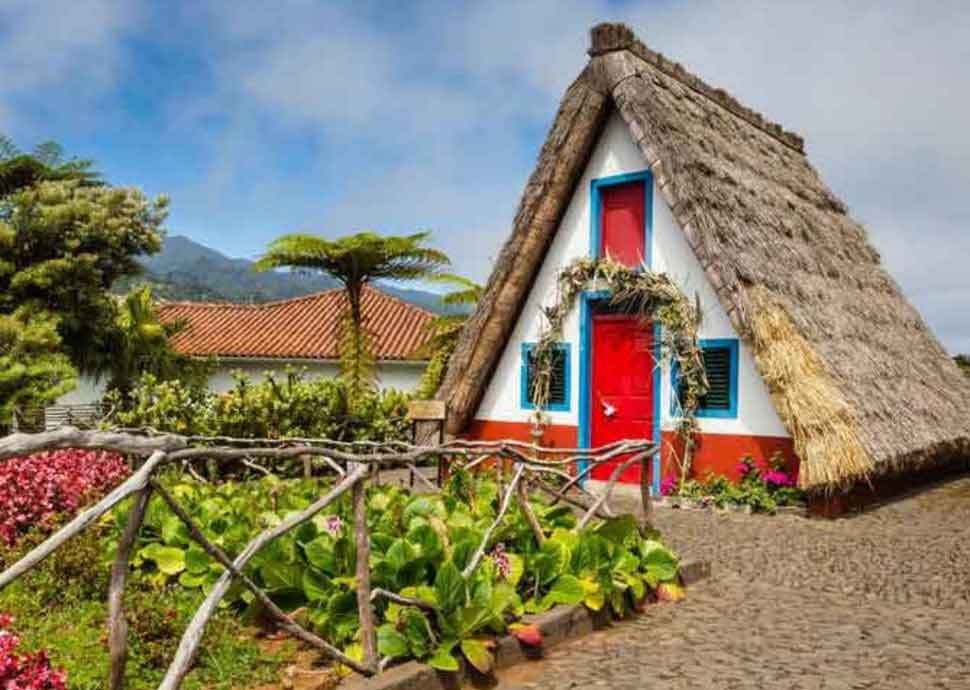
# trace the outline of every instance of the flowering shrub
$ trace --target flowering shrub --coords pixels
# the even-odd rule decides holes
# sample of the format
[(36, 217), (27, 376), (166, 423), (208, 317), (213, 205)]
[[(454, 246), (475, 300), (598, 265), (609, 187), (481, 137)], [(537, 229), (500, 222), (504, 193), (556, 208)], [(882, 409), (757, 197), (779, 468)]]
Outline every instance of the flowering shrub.
[(129, 472), (121, 456), (103, 451), (88, 451), (69, 449), (38, 453), (34, 455), (12, 458), (0, 462), (0, 540), (8, 546), (13, 546), (24, 532), (33, 527), (41, 528), (52, 527), (57, 514), (72, 513), (88, 501), (101, 495), (121, 481)]
[(46, 652), (22, 653), (17, 652), (21, 640), (8, 630), (14, 619), (9, 614), (0, 614), (0, 687), (12, 690), (66, 690), (66, 673), (60, 669), (56, 670), (52, 669)]
[(728, 504), (747, 505), (757, 510), (771, 511), (780, 506), (797, 504), (804, 501), (804, 494), (797, 486), (797, 477), (786, 471), (783, 458), (779, 456), (773, 457), (764, 469), (760, 468), (751, 457), (745, 456), (739, 463), (737, 469), (741, 479), (735, 483), (722, 476), (709, 476), (701, 480), (686, 480), (681, 487), (674, 475), (667, 476), (661, 483), (661, 496), (677, 495), (696, 500), (703, 506), (713, 505), (722, 507)]

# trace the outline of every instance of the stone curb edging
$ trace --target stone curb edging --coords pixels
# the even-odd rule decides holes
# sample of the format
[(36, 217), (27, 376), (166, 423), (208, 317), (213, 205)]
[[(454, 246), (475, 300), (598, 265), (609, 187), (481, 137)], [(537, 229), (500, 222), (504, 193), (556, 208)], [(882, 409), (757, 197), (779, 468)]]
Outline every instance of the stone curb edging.
[[(559, 605), (541, 615), (523, 617), (523, 622), (538, 625), (543, 637), (542, 648), (530, 648), (522, 645), (515, 636), (507, 635), (497, 640), (495, 650), (495, 670), (502, 670), (531, 659), (542, 658), (544, 651), (570, 640), (578, 638), (610, 625), (612, 619), (607, 607), (595, 612), (582, 605)], [(339, 686), (340, 690), (459, 690), (467, 680), (480, 676), (476, 670), (470, 669), (461, 659), (461, 669), (456, 672), (441, 672), (415, 660), (390, 668), (383, 673), (370, 678), (355, 678)], [(679, 570), (680, 579), (685, 586), (689, 586), (710, 576), (711, 566), (709, 561), (694, 560), (684, 563)]]

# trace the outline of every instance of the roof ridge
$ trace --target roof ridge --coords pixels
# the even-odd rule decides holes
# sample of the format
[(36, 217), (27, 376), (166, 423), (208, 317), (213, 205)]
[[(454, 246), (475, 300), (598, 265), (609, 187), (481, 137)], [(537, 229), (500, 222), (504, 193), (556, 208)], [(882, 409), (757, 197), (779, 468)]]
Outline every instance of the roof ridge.
[(660, 53), (652, 50), (643, 43), (628, 26), (622, 23), (599, 23), (590, 30), (591, 43), (588, 54), (592, 57), (623, 50), (629, 51), (663, 73), (703, 96), (790, 148), (804, 154), (804, 139), (799, 135), (785, 129), (779, 124), (769, 120), (756, 111), (742, 104), (733, 96), (725, 90), (711, 86), (677, 62), (673, 62)]
[[(156, 306), (160, 307), (174, 307), (217, 308), (247, 310), (258, 310), (278, 307), (313, 300), (335, 292), (343, 293), (344, 287), (334, 287), (325, 290), (317, 291), (304, 295), (259, 303), (250, 304), (227, 301), (160, 300)], [(405, 307), (431, 317), (437, 316), (434, 312), (419, 305), (410, 302), (369, 284), (364, 284), (364, 291), (373, 291), (385, 299), (391, 300)]]

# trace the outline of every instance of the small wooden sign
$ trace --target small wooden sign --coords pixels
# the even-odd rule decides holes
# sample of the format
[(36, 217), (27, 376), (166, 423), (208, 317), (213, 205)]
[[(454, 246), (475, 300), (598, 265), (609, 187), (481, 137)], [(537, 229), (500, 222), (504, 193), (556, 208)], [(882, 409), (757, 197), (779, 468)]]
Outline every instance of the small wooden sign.
[(444, 401), (436, 400), (414, 400), (409, 402), (408, 407), (408, 418), (413, 421), (444, 421), (446, 418), (446, 406)]

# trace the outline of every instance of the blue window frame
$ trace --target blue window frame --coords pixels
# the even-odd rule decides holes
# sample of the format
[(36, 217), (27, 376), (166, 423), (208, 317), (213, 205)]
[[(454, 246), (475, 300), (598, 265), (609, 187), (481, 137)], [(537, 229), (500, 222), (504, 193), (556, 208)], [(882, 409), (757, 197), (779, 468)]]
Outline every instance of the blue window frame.
[[(571, 392), (570, 388), (571, 378), (571, 349), (569, 343), (556, 343), (554, 351), (556, 359), (554, 364), (550, 389), (550, 399), (544, 410), (549, 411), (569, 412)], [(523, 410), (535, 410), (531, 397), (532, 365), (532, 354), (536, 347), (536, 343), (523, 343), (521, 350), (520, 383), (520, 405)]]
[[(703, 339), (698, 341), (701, 349), (710, 386), (709, 392), (700, 400), (695, 416), (706, 418), (737, 418), (738, 410), (738, 390), (739, 344), (737, 339)], [(679, 367), (675, 361), (672, 367), (671, 388), (671, 415), (675, 417), (682, 416), (679, 373)]]
[(647, 267), (652, 266), (652, 229), (653, 207), (652, 201), (653, 191), (653, 178), (650, 169), (636, 172), (626, 173), (598, 178), (591, 180), (591, 208), (590, 257), (599, 259), (601, 232), (601, 197), (600, 193), (603, 188), (633, 182), (643, 181), (645, 198), (644, 209), (644, 262)]

